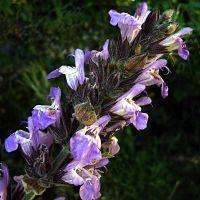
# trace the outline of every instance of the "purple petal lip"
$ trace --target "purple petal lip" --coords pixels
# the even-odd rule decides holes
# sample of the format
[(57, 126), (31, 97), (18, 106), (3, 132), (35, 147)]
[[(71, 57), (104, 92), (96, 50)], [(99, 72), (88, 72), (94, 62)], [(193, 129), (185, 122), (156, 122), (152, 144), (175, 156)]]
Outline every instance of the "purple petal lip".
[(60, 105), (61, 91), (59, 87), (52, 87), (50, 90), (49, 98), (50, 97), (51, 97), (53, 102), (52, 101), (52, 105), (48, 106), (46, 105), (38, 105), (33, 108), (32, 115), (33, 122), (35, 127), (42, 130), (46, 129), (47, 127), (56, 123), (59, 123), (60, 119)]
[(121, 14), (114, 10), (110, 10), (109, 12), (110, 18), (111, 16), (110, 23), (111, 25), (116, 26), (121, 19), (121, 17), (122, 19)]
[(140, 112), (139, 112), (137, 117), (136, 118), (136, 119), (133, 123), (137, 130), (142, 130), (146, 129), (148, 120), (148, 114)]
[(17, 149), (19, 145), (19, 144), (28, 143), (29, 143), (30, 139), (30, 134), (24, 131), (20, 130), (18, 131), (17, 131), (10, 135), (5, 141), (5, 148), (7, 152), (11, 152), (17, 150)]
[(150, 97), (142, 97), (135, 101), (135, 102), (138, 106), (142, 106), (146, 105), (151, 104), (152, 101)]
[(178, 55), (185, 60), (187, 60), (189, 56), (189, 51), (183, 48), (179, 47), (178, 51)]
[(101, 195), (100, 190), (100, 186), (99, 179), (94, 176), (93, 175), (92, 179), (87, 179), (84, 183), (80, 188), (80, 196), (82, 200), (87, 200), (98, 199)]
[(51, 79), (59, 77), (62, 73), (60, 73), (60, 68), (56, 69), (51, 72), (47, 75), (47, 79)]

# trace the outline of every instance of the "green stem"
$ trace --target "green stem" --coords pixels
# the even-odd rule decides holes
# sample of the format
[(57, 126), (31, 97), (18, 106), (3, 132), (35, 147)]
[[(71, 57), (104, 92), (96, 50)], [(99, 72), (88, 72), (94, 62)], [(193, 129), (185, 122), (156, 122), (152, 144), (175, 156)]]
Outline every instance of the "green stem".
[(67, 145), (66, 145), (64, 146), (63, 146), (61, 151), (59, 153), (55, 159), (52, 163), (52, 166), (47, 175), (47, 177), (51, 175), (58, 170), (68, 155), (69, 153), (69, 149)]

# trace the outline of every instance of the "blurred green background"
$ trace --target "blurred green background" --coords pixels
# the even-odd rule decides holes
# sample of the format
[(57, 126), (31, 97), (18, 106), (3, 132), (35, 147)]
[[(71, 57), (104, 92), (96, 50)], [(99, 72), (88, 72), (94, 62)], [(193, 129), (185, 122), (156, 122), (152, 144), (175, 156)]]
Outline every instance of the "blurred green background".
[[(156, 89), (151, 93), (154, 97), (153, 106), (148, 108), (150, 118), (148, 129), (139, 133), (131, 127), (126, 128), (125, 132), (118, 135), (121, 151), (109, 164), (109, 171), (102, 179), (102, 200), (155, 200), (160, 199), (195, 200), (200, 199), (200, 73), (200, 47), (199, 43), (200, 37), (200, 2), (196, 0), (186, 0), (182, 1), (176, 0), (153, 0), (148, 2), (150, 9), (158, 9), (162, 11), (168, 9), (174, 9), (176, 19), (180, 27), (189, 26), (195, 30), (192, 36), (188, 38), (187, 45), (191, 55), (188, 61), (181, 60), (178, 56), (172, 55), (168, 57), (170, 68), (172, 72), (169, 76), (164, 77), (170, 88), (169, 97), (164, 100), (160, 97), (160, 91)], [(55, 0), (44, 1), (38, 0), (0, 0), (0, 128), (0, 136), (2, 141), (11, 133), (21, 127), (21, 122), (27, 119), (34, 105), (45, 103), (45, 98), (49, 91), (50, 83), (45, 79), (46, 73), (59, 66), (67, 63), (67, 55), (77, 48), (88, 49), (96, 49), (108, 38), (116, 35), (116, 28), (109, 25), (108, 11), (112, 9), (132, 13), (139, 1), (127, 0), (112, 0), (106, 1), (86, 0), (82, 1), (74, 0), (65, 1)], [(12, 175), (20, 175), (23, 171), (23, 162), (18, 153), (7, 154), (2, 149), (2, 159), (9, 165)], [(52, 190), (42, 199), (52, 199), (57, 196), (56, 193), (70, 195), (66, 189), (62, 188), (58, 190)], [(60, 83), (54, 81), (53, 85), (60, 85)]]

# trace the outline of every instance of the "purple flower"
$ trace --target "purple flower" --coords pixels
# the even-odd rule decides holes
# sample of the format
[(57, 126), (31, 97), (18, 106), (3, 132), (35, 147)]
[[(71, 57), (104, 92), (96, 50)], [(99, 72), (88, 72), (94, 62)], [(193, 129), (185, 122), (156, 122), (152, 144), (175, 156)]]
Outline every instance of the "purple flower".
[(70, 143), (70, 150), (73, 156), (74, 160), (79, 160), (85, 162), (83, 163), (91, 164), (96, 160), (102, 159), (101, 158), (101, 153), (99, 147), (98, 149), (98, 144), (97, 144), (92, 136), (83, 134), (84, 133), (80, 132), (75, 135), (75, 136), (71, 138)]
[(32, 115), (34, 123), (34, 124), (37, 128), (42, 130), (46, 128), (51, 125), (53, 125), (60, 122), (60, 113), (61, 115), (60, 107), (60, 103), (61, 93), (60, 88), (52, 87), (54, 88), (51, 88), (49, 96), (51, 97), (52, 101), (53, 101), (51, 106), (43, 105), (38, 105), (33, 108)]
[(100, 191), (100, 184), (99, 180), (101, 176), (97, 171), (95, 167), (95, 165), (86, 166), (76, 161), (72, 161), (65, 169), (65, 174), (62, 178), (62, 180), (70, 184), (72, 184), (77, 185), (75, 186), (81, 185), (80, 190), (80, 196), (82, 200), (91, 200), (99, 198), (101, 196)]
[(77, 132), (76, 132), (75, 136), (70, 139), (70, 149), (73, 156), (74, 160), (83, 160), (89, 164), (91, 164), (96, 158), (97, 160), (101, 159), (101, 154), (100, 150), (101, 146), (101, 140), (99, 136), (99, 134), (104, 128), (108, 123), (110, 121), (110, 117), (109, 115), (105, 115), (99, 119), (93, 124), (91, 126), (87, 126)]
[[(83, 200), (92, 199), (90, 200), (95, 199), (100, 197), (100, 187), (99, 180), (101, 176), (98, 172), (97, 169), (103, 167), (108, 164), (108, 159), (102, 157), (101, 153), (96, 144), (97, 143), (92, 143), (91, 145), (87, 146), (82, 145), (80, 140), (79, 143), (80, 144), (76, 143), (76, 145), (79, 145), (84, 149), (81, 150), (85, 153), (79, 152), (81, 156), (77, 156), (76, 152), (72, 151), (72, 156), (73, 154), (74, 160), (70, 163), (68, 164), (64, 170), (65, 174), (62, 178), (62, 180), (70, 184), (77, 185), (75, 186), (81, 185), (80, 190), (80, 195)], [(71, 148), (71, 144), (70, 142), (70, 146)]]
[(109, 12), (110, 18), (111, 16), (110, 24), (114, 26), (118, 25), (118, 26), (120, 29), (121, 34), (122, 38), (123, 41), (127, 39), (129, 42), (130, 43), (133, 41), (138, 34), (141, 29), (141, 25), (143, 24), (147, 17), (150, 12), (149, 10), (148, 12), (148, 8), (146, 3), (141, 3), (137, 9), (133, 17), (129, 14), (122, 12), (124, 13), (118, 13), (118, 12), (114, 10), (110, 10)]
[(9, 174), (8, 169), (6, 165), (2, 163), (0, 163), (0, 199), (2, 200), (6, 200), (7, 198), (7, 189), (9, 182)]
[(106, 115), (97, 120), (95, 123), (90, 126), (86, 126), (85, 128), (78, 131), (75, 136), (70, 139), (70, 150), (73, 157), (73, 161), (67, 165), (67, 167), (63, 170), (66, 172), (62, 179), (64, 181), (70, 184), (78, 185), (82, 185), (80, 188), (80, 195), (83, 200), (96, 199), (100, 197), (100, 186), (99, 181), (100, 175), (96, 169), (105, 166), (108, 162), (108, 158), (103, 158), (100, 150), (101, 146), (101, 141), (99, 135), (99, 133), (103, 130), (110, 120), (110, 116)]
[(178, 49), (178, 55), (185, 60), (187, 60), (189, 55), (189, 51), (184, 48), (186, 48), (186, 44), (185, 43), (182, 39), (181, 36), (188, 35), (186, 34), (191, 34), (193, 30), (193, 29), (189, 27), (185, 27), (187, 28), (184, 28), (176, 33), (168, 37), (159, 43), (162, 45), (167, 47), (167, 49), (171, 51), (174, 50)]
[(90, 51), (86, 50), (85, 53), (85, 61), (87, 64), (90, 58), (95, 62), (97, 61), (95, 59), (100, 57), (102, 59), (106, 61), (109, 57), (109, 53), (108, 49), (109, 43), (109, 39), (107, 39), (104, 44), (103, 46), (103, 50), (102, 51), (98, 51), (94, 50)]
[(101, 148), (101, 141), (99, 135), (99, 134), (104, 128), (108, 123), (110, 120), (111, 119), (109, 115), (106, 115), (100, 118), (93, 124), (89, 126), (85, 126), (84, 128), (80, 130), (76, 133), (75, 137), (78, 136), (79, 138), (80, 134), (82, 136), (87, 136), (95, 143), (96, 143), (99, 149)]
[(168, 95), (168, 88), (166, 84), (162, 78), (159, 74), (160, 69), (166, 68), (169, 73), (169, 69), (166, 67), (167, 61), (164, 59), (159, 59), (148, 66), (144, 69), (142, 74), (138, 76), (139, 77), (135, 80), (135, 84), (136, 83), (144, 84), (146, 87), (149, 86), (154, 85), (161, 86), (161, 94), (163, 98), (166, 98)]
[(135, 101), (133, 101), (133, 97), (137, 96), (138, 95), (145, 90), (145, 85), (141, 84), (137, 83), (139, 84), (134, 85), (130, 90), (116, 100), (116, 104), (110, 109), (110, 112), (114, 113), (127, 119), (127, 125), (131, 123), (135, 126), (137, 130), (142, 130), (146, 128), (148, 119), (148, 115), (146, 113), (142, 113), (141, 111), (141, 107), (139, 106), (143, 106), (151, 103), (151, 99), (148, 97), (142, 97)]
[(103, 159), (97, 162), (92, 165), (88, 165), (83, 162), (77, 161), (73, 161), (67, 165), (68, 166), (64, 169), (65, 173), (65, 174), (62, 178), (62, 180), (70, 184), (72, 184), (77, 185), (75, 186), (81, 185), (80, 190), (80, 196), (82, 200), (91, 200), (99, 198), (101, 196), (100, 191), (100, 185), (99, 180), (101, 176), (96, 169), (97, 169), (104, 166), (108, 163), (108, 159)]
[(29, 117), (28, 120), (28, 128), (29, 132), (23, 131), (24, 130), (19, 130), (10, 135), (5, 141), (5, 148), (7, 152), (11, 152), (17, 150), (18, 146), (20, 145), (21, 148), (24, 153), (29, 156), (32, 153), (33, 149), (37, 149), (40, 144), (44, 144), (48, 146), (49, 148), (53, 141), (53, 140), (52, 136), (48, 133), (44, 133), (41, 131), (35, 128), (33, 124), (33, 120), (32, 117)]
[(48, 74), (47, 78), (49, 79), (58, 77), (59, 76), (62, 74), (64, 74), (66, 77), (67, 83), (71, 89), (76, 90), (78, 86), (83, 84), (85, 80), (85, 76), (84, 67), (85, 57), (84, 52), (80, 49), (76, 49), (75, 52), (75, 67), (66, 66), (62, 66), (59, 68), (55, 70)]

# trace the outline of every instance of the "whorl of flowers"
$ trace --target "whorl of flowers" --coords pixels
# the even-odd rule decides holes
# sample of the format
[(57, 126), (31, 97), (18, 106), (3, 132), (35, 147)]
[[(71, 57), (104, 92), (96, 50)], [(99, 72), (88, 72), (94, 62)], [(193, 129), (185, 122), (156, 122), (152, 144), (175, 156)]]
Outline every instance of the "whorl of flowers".
[[(148, 114), (143, 111), (143, 107), (149, 105), (152, 101), (148, 94), (152, 85), (157, 85), (161, 90), (161, 94), (164, 99), (168, 94), (168, 87), (161, 75), (163, 69), (169, 70), (167, 67), (167, 61), (161, 57), (174, 51), (185, 60), (188, 59), (189, 53), (186, 49), (186, 45), (182, 37), (192, 32), (192, 28), (187, 27), (177, 31), (178, 24), (172, 21), (172, 10), (160, 14), (156, 11), (150, 11), (145, 3), (141, 3), (133, 16), (126, 13), (120, 13), (114, 10), (109, 11), (111, 25), (119, 27), (121, 36), (116, 39), (107, 39), (100, 50), (84, 51), (80, 49), (75, 50), (74, 58), (75, 66), (62, 66), (48, 74), (47, 79), (59, 77), (61, 75), (65, 75), (69, 93), (64, 95), (58, 87), (51, 87), (50, 96), (52, 103), (49, 105), (38, 105), (34, 107), (32, 113), (27, 122), (27, 131), (19, 130), (11, 134), (5, 141), (5, 148), (7, 152), (11, 152), (20, 149), (22, 154), (26, 161), (25, 174), (13, 178), (18, 183), (13, 195), (19, 193), (18, 198), (25, 195), (27, 199), (32, 199), (37, 195), (42, 195), (45, 189), (60, 185), (74, 185), (80, 187), (80, 197), (84, 200), (90, 200), (97, 199), (101, 196), (100, 189), (100, 179), (109, 161), (119, 152), (120, 148), (115, 133), (118, 131), (131, 124), (139, 131), (147, 128), (148, 118)], [(7, 196), (7, 189), (9, 182), (8, 170), (5, 164), (0, 164), (0, 199), (6, 200)], [(55, 158), (55, 149), (60, 150)], [(64, 199), (64, 197), (60, 197), (57, 199)]]

